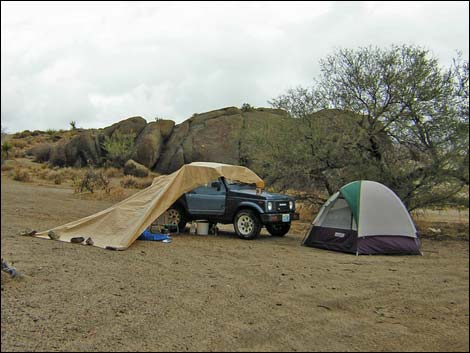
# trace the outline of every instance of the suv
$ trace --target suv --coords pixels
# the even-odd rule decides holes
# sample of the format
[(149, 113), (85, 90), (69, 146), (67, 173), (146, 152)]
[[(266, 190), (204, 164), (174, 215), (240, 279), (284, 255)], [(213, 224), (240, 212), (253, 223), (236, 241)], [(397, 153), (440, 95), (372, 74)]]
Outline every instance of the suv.
[(217, 223), (228, 224), (233, 223), (237, 235), (243, 239), (255, 239), (259, 234), (263, 225), (272, 236), (284, 236), (290, 230), (291, 220), (299, 220), (299, 214), (295, 212), (295, 203), (293, 198), (285, 195), (264, 192), (258, 193), (254, 186), (233, 181), (221, 177), (217, 180), (188, 192), (182, 196), (166, 211), (166, 215), (172, 224), (178, 224), (179, 230), (184, 230), (188, 221), (204, 219), (213, 224)]

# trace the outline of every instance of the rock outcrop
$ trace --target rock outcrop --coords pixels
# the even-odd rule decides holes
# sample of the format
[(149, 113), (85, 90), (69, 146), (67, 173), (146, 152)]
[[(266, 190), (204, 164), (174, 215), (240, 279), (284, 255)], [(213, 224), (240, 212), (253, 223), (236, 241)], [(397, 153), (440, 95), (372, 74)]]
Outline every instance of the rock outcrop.
[(136, 141), (136, 151), (135, 160), (148, 168), (153, 169), (159, 158), (164, 143), (172, 133), (175, 123), (170, 120), (160, 120), (158, 121), (149, 123), (139, 135)]
[(121, 121), (103, 129), (103, 134), (108, 137), (113, 135), (115, 132), (119, 132), (122, 134), (131, 134), (137, 137), (143, 129), (147, 126), (147, 122), (143, 117), (137, 116), (139, 117), (132, 117)]
[(94, 136), (90, 131), (84, 131), (72, 138), (64, 147), (66, 164), (70, 166), (81, 167), (89, 165), (99, 165), (101, 161), (101, 155), (102, 155), (98, 136)]
[(234, 106), (222, 109), (195, 115), (181, 124), (176, 125), (171, 136), (163, 148), (155, 170), (161, 173), (170, 173), (178, 169), (184, 164), (196, 161), (205, 161), (238, 164), (248, 156), (242, 156), (242, 150), (250, 152), (246, 145), (251, 143), (246, 135), (252, 134), (255, 129), (261, 134), (263, 124), (276, 124), (279, 120), (288, 117), (284, 110), (263, 108), (242, 111)]
[(81, 131), (69, 140), (63, 139), (51, 146), (42, 146), (32, 151), (38, 160), (45, 161), (58, 166), (85, 166), (91, 164), (95, 166), (101, 165), (106, 162), (106, 152), (103, 148), (103, 142), (106, 137), (114, 137), (118, 131), (121, 134), (132, 134), (135, 138), (135, 154), (133, 158), (137, 163), (149, 169), (162, 173), (170, 173), (178, 169), (184, 164), (196, 161), (206, 161), (233, 164), (247, 164), (256, 154), (257, 148), (249, 137), (258, 134), (262, 134), (266, 125), (277, 124), (288, 116), (284, 110), (264, 108), (241, 110), (235, 107), (230, 107), (200, 114), (195, 114), (189, 119), (177, 125), (172, 120), (159, 120), (148, 123), (141, 117), (131, 117), (103, 129)]

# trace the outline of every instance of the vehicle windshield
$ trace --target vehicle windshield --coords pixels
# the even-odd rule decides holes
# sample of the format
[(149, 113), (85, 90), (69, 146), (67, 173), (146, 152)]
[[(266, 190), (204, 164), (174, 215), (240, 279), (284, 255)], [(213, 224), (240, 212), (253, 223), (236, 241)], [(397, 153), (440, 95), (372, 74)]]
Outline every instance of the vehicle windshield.
[(234, 180), (229, 179), (225, 179), (225, 181), (229, 189), (255, 189), (256, 187), (256, 185), (254, 184), (250, 184), (244, 183)]

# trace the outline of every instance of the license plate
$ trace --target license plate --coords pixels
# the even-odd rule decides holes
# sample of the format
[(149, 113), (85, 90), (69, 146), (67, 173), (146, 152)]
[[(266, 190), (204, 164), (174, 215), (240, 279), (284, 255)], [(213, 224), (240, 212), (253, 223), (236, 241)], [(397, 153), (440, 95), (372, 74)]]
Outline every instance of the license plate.
[(282, 222), (289, 222), (290, 220), (290, 214), (282, 214)]

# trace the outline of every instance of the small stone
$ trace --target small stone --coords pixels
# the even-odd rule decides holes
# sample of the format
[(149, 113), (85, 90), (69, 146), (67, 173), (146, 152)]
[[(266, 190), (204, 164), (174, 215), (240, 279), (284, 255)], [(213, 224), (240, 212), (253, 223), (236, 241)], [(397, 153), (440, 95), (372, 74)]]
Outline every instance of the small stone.
[(29, 228), (25, 230), (21, 232), (20, 231), (20, 235), (25, 236), (32, 236), (36, 234), (37, 233), (36, 230), (33, 230)]
[(91, 237), (88, 237), (86, 240), (86, 244), (89, 245), (94, 245), (94, 242)]
[(58, 240), (60, 237), (55, 231), (51, 230), (48, 233), (48, 235), (51, 239), (56, 240)]
[(70, 242), (73, 243), (81, 243), (86, 240), (85, 239), (84, 237), (73, 237), (75, 238), (71, 238)]

